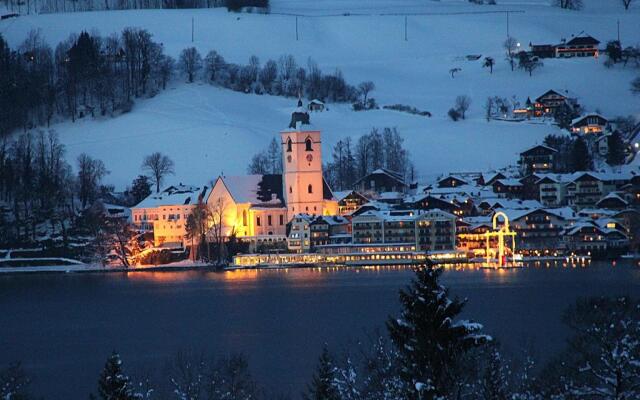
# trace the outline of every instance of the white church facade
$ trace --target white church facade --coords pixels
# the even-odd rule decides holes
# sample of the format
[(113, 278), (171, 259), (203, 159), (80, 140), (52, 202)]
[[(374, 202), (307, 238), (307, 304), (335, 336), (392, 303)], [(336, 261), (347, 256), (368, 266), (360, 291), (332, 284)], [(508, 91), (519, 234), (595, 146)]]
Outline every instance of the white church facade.
[(282, 241), (286, 240), (288, 222), (298, 214), (321, 215), (338, 215), (338, 204), (323, 176), (322, 165), (321, 132), (311, 126), (308, 112), (299, 100), (298, 106), (292, 114), (288, 128), (280, 132), (280, 139), (283, 158), (283, 174), (232, 176), (218, 176), (206, 200), (208, 207), (222, 217), (223, 235), (235, 235), (256, 244)]

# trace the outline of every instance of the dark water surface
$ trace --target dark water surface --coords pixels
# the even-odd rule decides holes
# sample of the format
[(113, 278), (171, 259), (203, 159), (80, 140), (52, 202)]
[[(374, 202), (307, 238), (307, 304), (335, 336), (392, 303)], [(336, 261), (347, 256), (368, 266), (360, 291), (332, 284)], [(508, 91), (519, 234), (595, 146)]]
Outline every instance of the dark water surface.
[[(176, 351), (192, 349), (212, 354), (242, 352), (248, 355), (253, 373), (263, 386), (297, 397), (309, 378), (323, 342), (336, 351), (347, 348), (377, 328), (383, 328), (385, 319), (399, 310), (397, 291), (409, 282), (412, 276), (411, 269), (390, 267), (377, 269), (306, 269), (239, 271), (220, 273), (184, 272), (24, 275), (0, 276), (0, 366), (19, 359), (34, 377), (33, 390), (49, 399), (86, 399), (89, 392), (95, 390), (97, 377), (108, 354), (115, 349), (120, 352), (130, 373), (157, 372)], [(640, 267), (630, 263), (594, 263), (584, 268), (533, 266), (516, 270), (448, 269), (443, 276), (452, 293), (469, 299), (464, 316), (479, 321), (509, 349), (517, 349), (531, 341), (542, 357), (562, 348), (567, 333), (560, 321), (562, 311), (578, 297), (593, 295), (640, 295)]]

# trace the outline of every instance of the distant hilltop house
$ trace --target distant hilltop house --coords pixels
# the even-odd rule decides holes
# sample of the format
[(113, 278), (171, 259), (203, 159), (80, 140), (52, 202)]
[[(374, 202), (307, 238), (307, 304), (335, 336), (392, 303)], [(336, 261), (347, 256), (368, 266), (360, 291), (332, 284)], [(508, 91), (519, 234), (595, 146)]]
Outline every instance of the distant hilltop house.
[(599, 47), (600, 41), (588, 35), (575, 36), (570, 40), (568, 42), (563, 39), (560, 44), (534, 44), (530, 43), (530, 53), (535, 56), (542, 58), (559, 58), (582, 57), (599, 57)]
[(535, 116), (541, 116), (551, 114), (553, 115), (556, 111), (562, 107), (567, 106), (574, 109), (577, 104), (577, 97), (573, 96), (567, 91), (562, 92), (553, 90), (549, 90), (534, 100), (536, 101), (533, 103), (534, 113)]
[(320, 112), (324, 111), (325, 107), (325, 104), (321, 101), (317, 99), (312, 99), (309, 103), (307, 107), (309, 111), (316, 111)]
[(604, 117), (598, 114), (594, 113), (590, 113), (579, 117), (571, 121), (570, 129), (572, 134), (600, 134), (604, 132), (609, 126), (609, 121)]

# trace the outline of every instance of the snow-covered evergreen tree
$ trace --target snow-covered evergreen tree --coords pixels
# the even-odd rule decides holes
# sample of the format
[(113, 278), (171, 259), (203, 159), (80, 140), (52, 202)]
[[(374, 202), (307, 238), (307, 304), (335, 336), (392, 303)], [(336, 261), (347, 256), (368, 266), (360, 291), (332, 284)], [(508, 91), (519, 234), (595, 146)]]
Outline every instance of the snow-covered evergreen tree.
[(573, 330), (573, 335), (569, 341), (569, 347), (556, 366), (551, 366), (556, 374), (560, 373), (562, 377), (558, 383), (556, 393), (560, 393), (568, 399), (598, 399), (627, 400), (640, 398), (640, 303), (628, 297), (614, 298), (599, 297), (580, 300), (565, 313), (564, 321)]
[(122, 362), (119, 354), (114, 351), (109, 358), (108, 358), (102, 371), (98, 383), (98, 393), (101, 399), (106, 400), (132, 400), (136, 397), (133, 395), (132, 386), (129, 377), (125, 375), (122, 366)]
[(400, 298), (403, 310), (399, 318), (390, 318), (387, 323), (390, 336), (399, 353), (401, 366), (400, 375), (408, 384), (409, 389), (405, 397), (412, 399), (433, 399), (439, 396), (451, 396), (455, 390), (457, 375), (461, 369), (457, 368), (462, 357), (469, 349), (482, 345), (491, 339), (480, 333), (482, 325), (468, 321), (456, 320), (463, 308), (464, 302), (456, 298), (451, 300), (447, 289), (440, 284), (439, 280), (442, 270), (429, 264), (416, 268), (416, 277), (408, 287), (400, 292)]
[(19, 363), (15, 363), (8, 366), (7, 368), (0, 370), (0, 399), (5, 400), (26, 400), (30, 398), (27, 392), (27, 389), (30, 383), (30, 379), (29, 378)]
[(324, 347), (316, 368), (314, 375), (305, 395), (305, 400), (340, 400), (341, 398), (336, 383), (336, 369), (333, 358), (326, 347)]
[(510, 399), (508, 386), (509, 370), (503, 359), (501, 354), (496, 346), (492, 346), (487, 349), (486, 362), (482, 376), (481, 383), (481, 395), (483, 399), (490, 400), (505, 400)]

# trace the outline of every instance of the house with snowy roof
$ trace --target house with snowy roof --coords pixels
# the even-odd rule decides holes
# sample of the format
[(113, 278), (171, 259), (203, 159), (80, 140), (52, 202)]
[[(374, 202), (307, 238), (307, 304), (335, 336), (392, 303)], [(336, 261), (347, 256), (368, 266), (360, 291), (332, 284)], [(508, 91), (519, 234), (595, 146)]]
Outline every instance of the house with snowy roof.
[(595, 113), (588, 113), (572, 120), (570, 124), (570, 129), (571, 133), (577, 135), (596, 134), (600, 134), (604, 132), (609, 126), (609, 122), (606, 118), (599, 114)]
[(525, 176), (536, 173), (548, 173), (554, 171), (554, 161), (557, 150), (548, 146), (542, 145), (536, 145), (531, 147), (520, 153), (520, 158), (518, 162), (521, 175)]
[(561, 232), (568, 226), (574, 223), (577, 217), (574, 211), (568, 207), (562, 208), (551, 208), (547, 209), (543, 208), (519, 209), (497, 209), (496, 212), (503, 212), (508, 216), (510, 223), (512, 229), (516, 231), (520, 249), (537, 250), (556, 249), (562, 241), (561, 238)]
[(338, 215), (348, 215), (359, 209), (360, 207), (369, 202), (368, 198), (362, 194), (354, 190), (349, 191), (333, 192), (334, 197), (338, 203)]
[(546, 92), (535, 99), (532, 105), (527, 105), (528, 109), (532, 109), (533, 115), (535, 117), (553, 116), (560, 110), (564, 109), (575, 110), (579, 109), (578, 99), (576, 95), (567, 90), (555, 90), (551, 89)]
[(292, 112), (290, 125), (279, 133), (283, 157), (283, 174), (234, 176), (218, 176), (207, 200), (208, 208), (220, 211), (224, 235), (235, 235), (254, 244), (281, 242), (287, 239), (287, 225), (297, 214), (320, 215), (338, 215), (338, 204), (323, 176), (321, 144), (321, 132), (311, 125), (308, 111), (299, 99), (297, 108)]
[(577, 57), (599, 57), (599, 47), (600, 41), (589, 35), (579, 35), (568, 41), (564, 41), (560, 44), (556, 46), (556, 57), (562, 58)]
[(382, 193), (383, 192), (405, 192), (407, 188), (407, 185), (403, 176), (399, 173), (383, 168), (379, 168), (356, 181), (354, 185), (354, 189), (361, 193), (369, 196)]
[(130, 209), (132, 222), (138, 229), (153, 230), (154, 236), (154, 246), (159, 247), (182, 247), (185, 242), (186, 228), (186, 220), (197, 204), (205, 199), (209, 193), (208, 186), (199, 186), (185, 185), (181, 183), (177, 185), (171, 185), (160, 192), (152, 194)]

